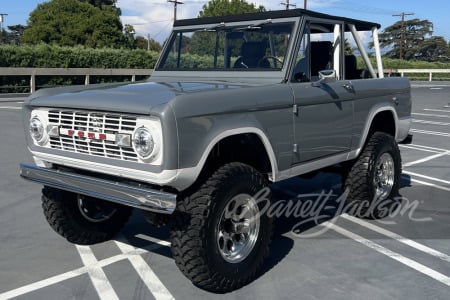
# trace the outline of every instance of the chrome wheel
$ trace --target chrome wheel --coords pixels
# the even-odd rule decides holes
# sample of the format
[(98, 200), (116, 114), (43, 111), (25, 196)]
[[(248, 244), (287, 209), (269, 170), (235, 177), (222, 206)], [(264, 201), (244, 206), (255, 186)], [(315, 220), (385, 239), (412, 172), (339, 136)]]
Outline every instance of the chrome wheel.
[(81, 195), (78, 195), (77, 199), (78, 207), (80, 211), (82, 216), (89, 221), (95, 223), (104, 221), (110, 219), (114, 214), (117, 210), (113, 203), (112, 203), (97, 199)]
[(375, 196), (377, 200), (385, 200), (390, 194), (394, 185), (395, 179), (395, 170), (394, 161), (392, 157), (389, 153), (383, 153), (379, 158), (376, 164), (375, 174), (374, 178)]
[(216, 231), (217, 235), (217, 242), (219, 251), (224, 260), (230, 263), (237, 263), (243, 261), (251, 252), (257, 240), (260, 228), (260, 212), (257, 204), (253, 197), (247, 194), (239, 194), (230, 200), (222, 212)]

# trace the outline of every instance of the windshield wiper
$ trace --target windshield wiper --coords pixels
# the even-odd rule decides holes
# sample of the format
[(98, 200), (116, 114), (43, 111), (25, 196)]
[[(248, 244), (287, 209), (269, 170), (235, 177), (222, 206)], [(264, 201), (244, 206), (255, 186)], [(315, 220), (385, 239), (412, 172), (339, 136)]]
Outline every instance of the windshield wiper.
[(197, 30), (195, 31), (198, 32), (214, 32), (218, 30), (216, 29), (225, 28), (226, 26), (227, 25), (223, 22), (220, 23), (220, 24), (205, 28)]
[(236, 28), (236, 30), (257, 30), (261, 29), (264, 25), (271, 24), (272, 24), (272, 19), (268, 19), (264, 21), (256, 24), (249, 25), (244, 27)]

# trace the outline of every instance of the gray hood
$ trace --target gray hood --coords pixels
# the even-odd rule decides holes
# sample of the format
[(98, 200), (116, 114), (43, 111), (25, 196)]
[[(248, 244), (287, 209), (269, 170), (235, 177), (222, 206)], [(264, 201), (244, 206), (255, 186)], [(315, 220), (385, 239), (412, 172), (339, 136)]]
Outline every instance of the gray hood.
[(234, 85), (195, 83), (167, 83), (145, 82), (146, 83), (125, 84), (109, 84), (85, 86), (75, 86), (40, 90), (27, 99), (27, 105), (42, 107), (67, 108), (84, 110), (120, 112), (134, 114), (148, 115), (154, 107), (165, 104), (174, 99), (177, 95), (195, 93), (214, 90), (233, 89), (239, 87)]

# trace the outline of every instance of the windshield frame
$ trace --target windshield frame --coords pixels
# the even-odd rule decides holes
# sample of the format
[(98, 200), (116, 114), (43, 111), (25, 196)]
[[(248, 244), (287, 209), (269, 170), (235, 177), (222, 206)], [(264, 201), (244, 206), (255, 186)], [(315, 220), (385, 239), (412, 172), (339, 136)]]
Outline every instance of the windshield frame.
[[(299, 34), (299, 28), (303, 18), (302, 17), (293, 17), (270, 19), (250, 19), (245, 21), (231, 22), (227, 23), (221, 22), (216, 22), (207, 24), (178, 26), (174, 27), (169, 38), (165, 44), (162, 52), (157, 62), (154, 75), (165, 77), (175, 77), (182, 78), (186, 77), (191, 78), (195, 77), (222, 78), (225, 80), (232, 78), (239, 78), (243, 77), (247, 78), (274, 79), (278, 81), (283, 81), (286, 76), (287, 71), (291, 62), (292, 54), (292, 48)], [(285, 58), (282, 67), (278, 69), (272, 69), (266, 72), (261, 72), (261, 69), (256, 69), (244, 70), (240, 69), (230, 70), (221, 69), (213, 70), (187, 70), (179, 69), (167, 70), (159, 68), (161, 64), (166, 59), (169, 54), (172, 43), (179, 32), (190, 32), (215, 29), (223, 30), (225, 28), (244, 28), (254, 26), (264, 26), (277, 24), (292, 23), (292, 27), (291, 36), (288, 44), (286, 48)]]

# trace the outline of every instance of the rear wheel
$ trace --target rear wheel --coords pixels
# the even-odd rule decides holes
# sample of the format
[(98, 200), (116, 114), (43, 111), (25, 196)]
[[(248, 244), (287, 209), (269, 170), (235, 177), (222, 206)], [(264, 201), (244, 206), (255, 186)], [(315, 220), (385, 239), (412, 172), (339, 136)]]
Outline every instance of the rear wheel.
[[(256, 169), (241, 163), (230, 163), (220, 168), (197, 190), (179, 201), (177, 208), (173, 216), (174, 223), (171, 234), (173, 256), (177, 265), (186, 277), (190, 279), (194, 284), (203, 289), (218, 293), (230, 292), (247, 284), (255, 278), (268, 253), (272, 230), (272, 219), (262, 212), (265, 206), (270, 203), (270, 191), (267, 187), (267, 180)], [(261, 195), (256, 199), (255, 195)]]
[(77, 244), (93, 244), (102, 242), (110, 239), (120, 231), (129, 218), (132, 212), (132, 208), (106, 201), (48, 187), (44, 187), (42, 194), (42, 205), (45, 217), (52, 228), (59, 234), (65, 238), (70, 242)]
[(376, 132), (371, 137), (358, 158), (348, 172), (344, 182), (345, 189), (348, 193), (346, 201), (349, 209), (349, 213), (357, 217), (374, 219), (386, 217), (399, 202), (399, 193), (401, 170), (401, 158), (398, 146), (394, 138), (390, 135), (380, 132)]

